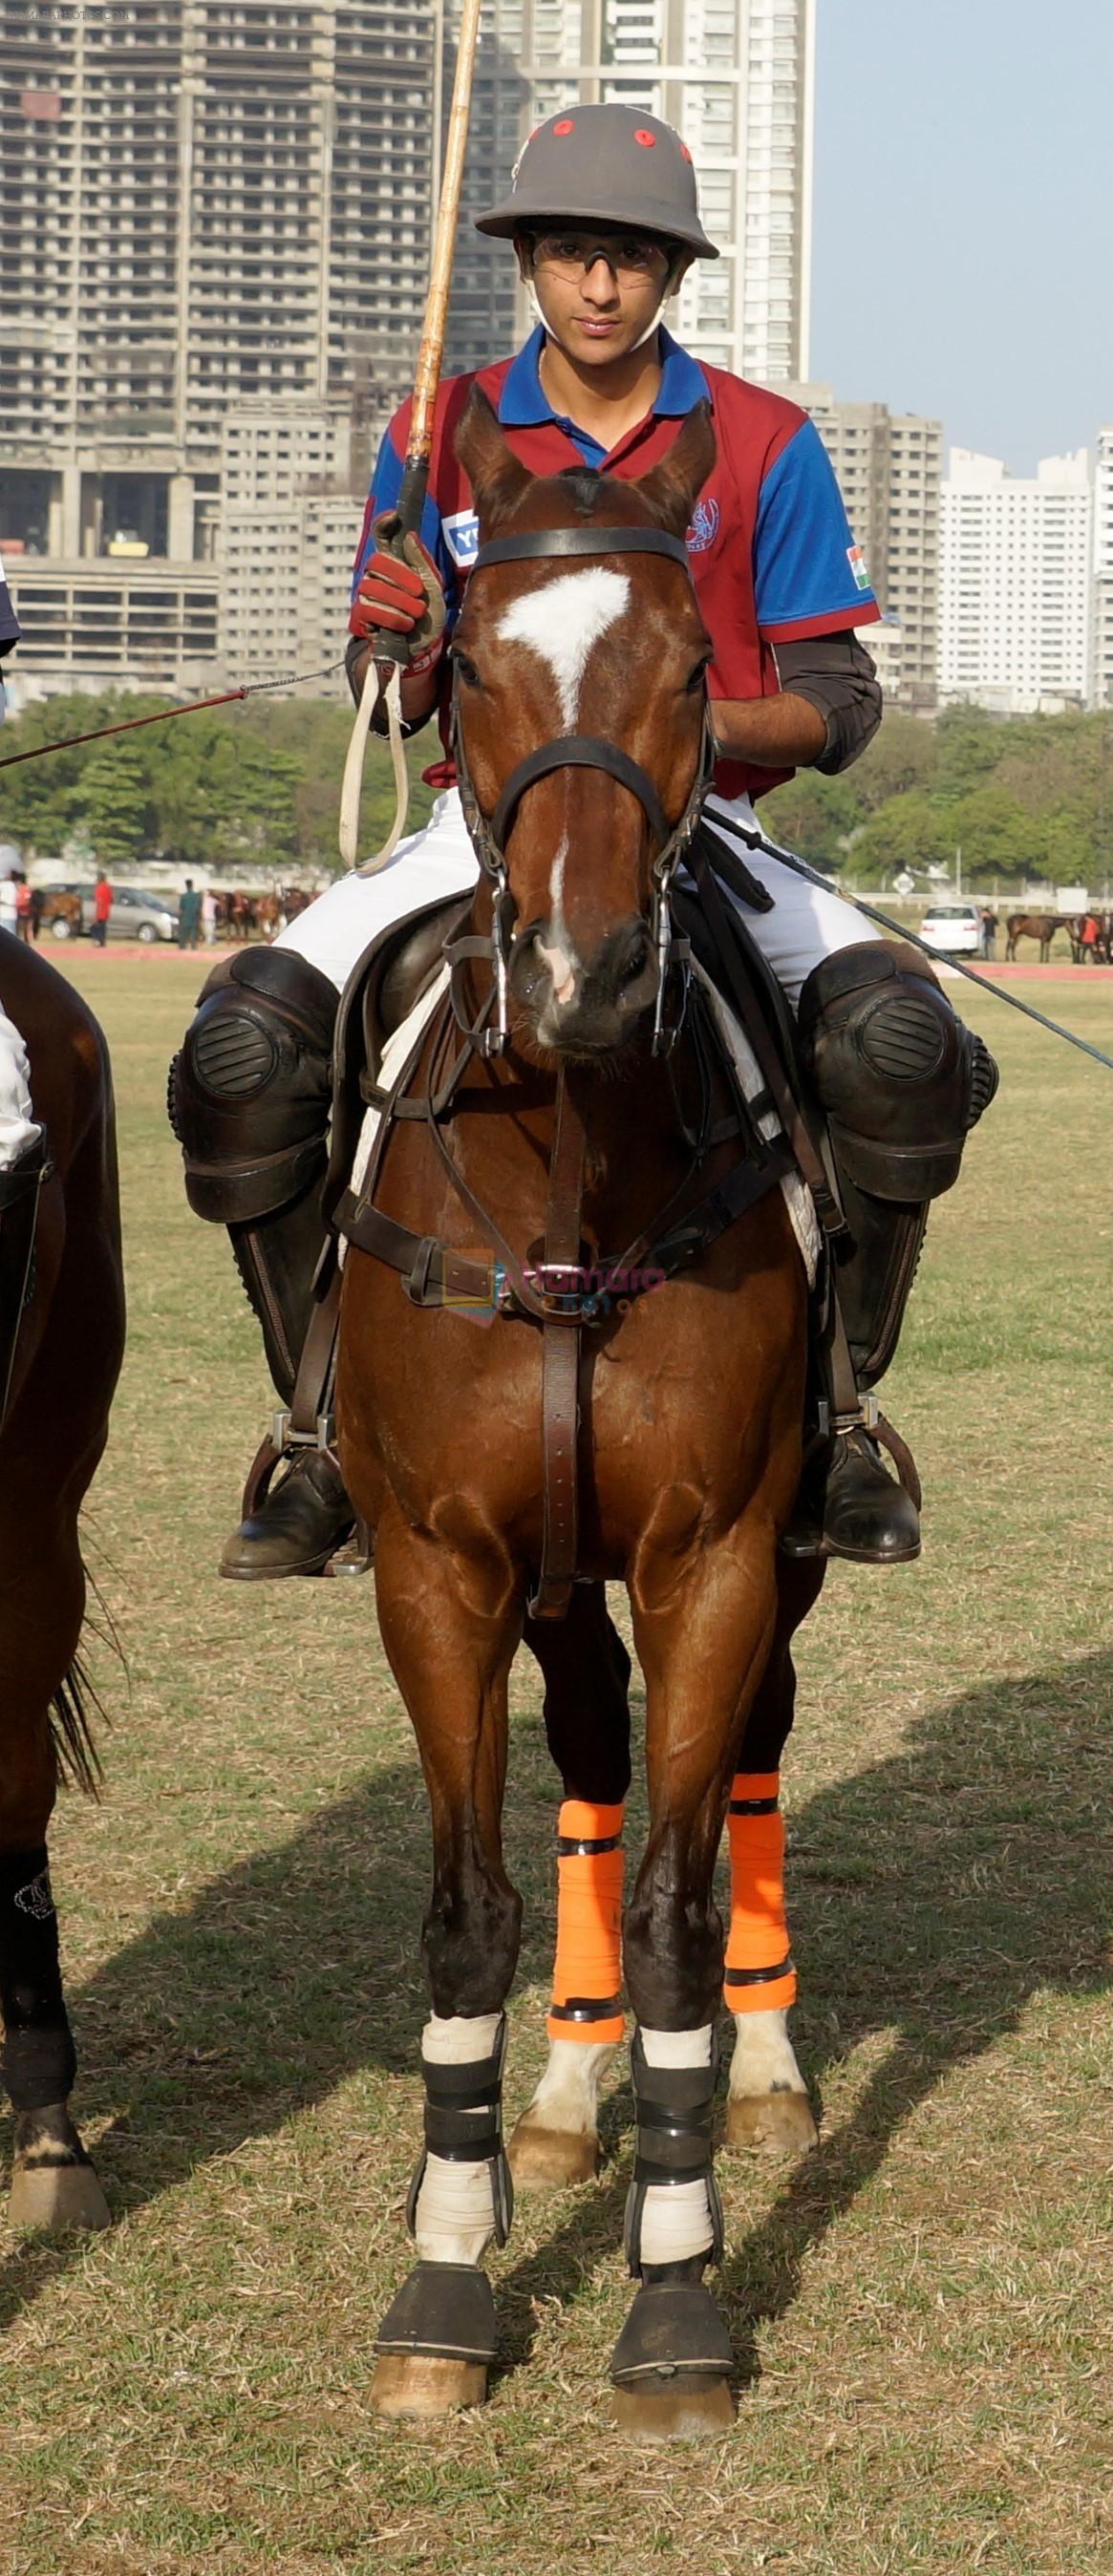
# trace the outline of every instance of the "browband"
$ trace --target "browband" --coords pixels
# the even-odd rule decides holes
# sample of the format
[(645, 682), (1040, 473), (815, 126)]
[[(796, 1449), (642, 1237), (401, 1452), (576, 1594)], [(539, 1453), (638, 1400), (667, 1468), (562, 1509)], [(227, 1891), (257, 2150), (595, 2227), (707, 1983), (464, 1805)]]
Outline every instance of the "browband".
[(573, 528), (540, 530), (492, 539), (480, 547), (470, 569), (472, 573), (498, 563), (544, 557), (570, 557), (635, 552), (666, 556), (689, 568), (686, 543), (659, 528), (636, 526), (582, 526)]

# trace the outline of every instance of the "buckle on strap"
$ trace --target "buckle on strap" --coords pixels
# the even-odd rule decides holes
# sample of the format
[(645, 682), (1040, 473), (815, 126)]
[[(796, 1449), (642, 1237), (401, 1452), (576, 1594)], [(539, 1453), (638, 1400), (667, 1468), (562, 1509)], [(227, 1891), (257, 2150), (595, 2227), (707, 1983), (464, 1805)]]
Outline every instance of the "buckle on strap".
[(295, 1449), (312, 1448), (333, 1452), (335, 1443), (335, 1416), (331, 1410), (318, 1412), (312, 1428), (299, 1428), (294, 1426), (290, 1408), (278, 1408), (272, 1416), (271, 1439), (278, 1456), (282, 1457)]

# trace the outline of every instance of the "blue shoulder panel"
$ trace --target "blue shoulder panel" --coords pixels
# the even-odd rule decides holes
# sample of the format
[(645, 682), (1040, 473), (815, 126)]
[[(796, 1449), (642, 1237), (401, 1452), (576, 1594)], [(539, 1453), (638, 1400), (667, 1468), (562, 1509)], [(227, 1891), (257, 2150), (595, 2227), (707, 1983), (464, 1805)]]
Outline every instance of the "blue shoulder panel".
[(761, 485), (754, 539), (754, 590), (758, 629), (773, 640), (822, 621), (847, 625), (868, 620), (879, 612), (861, 551), (855, 544), (833, 469), (814, 423), (806, 419), (774, 460)]

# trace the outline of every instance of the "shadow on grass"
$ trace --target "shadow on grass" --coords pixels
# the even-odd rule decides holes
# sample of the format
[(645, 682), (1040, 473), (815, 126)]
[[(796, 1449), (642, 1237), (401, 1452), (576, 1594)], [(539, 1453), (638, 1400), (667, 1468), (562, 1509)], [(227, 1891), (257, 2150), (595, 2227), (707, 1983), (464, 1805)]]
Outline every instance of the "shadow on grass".
[[(1113, 1653), (986, 1687), (933, 1712), (895, 1756), (819, 1793), (795, 1814), (790, 1847), (790, 1912), (803, 1992), (794, 2030), (804, 2071), (815, 2081), (877, 2031), (897, 2033), (846, 2124), (786, 2179), (772, 2208), (727, 2258), (719, 2283), (744, 2385), (757, 2374), (757, 2331), (792, 2304), (804, 2259), (883, 2161), (892, 2136), (950, 2069), (978, 2056), (1013, 2027), (1035, 1989), (1107, 1984), (1106, 1720), (1113, 1702)], [(78, 2108), (89, 2123), (116, 2112), (98, 2154), (118, 2208), (142, 2207), (210, 2158), (276, 2129), (365, 2065), (411, 2075), (417, 2114), (416, 2037), (427, 2006), (416, 1932), (425, 1894), (427, 1834), (421, 1781), (411, 1761), (388, 1764), (281, 1846), (208, 1883), (185, 1914), (159, 1917), (71, 1999), (82, 2062)], [(509, 2269), (498, 2284), (508, 2368), (521, 2365), (533, 2345), (536, 2295), (572, 2303), (596, 2262), (615, 2256), (626, 2175), (612, 2170), (600, 2190), (565, 2203), (539, 2252)], [(520, 1974), (530, 1981), (548, 1976), (552, 1897), (551, 1835), (558, 1789), (538, 1729), (516, 1726), (512, 1775), (513, 1867), (527, 1904)], [(0, 2269), (0, 2326), (73, 2260), (66, 2244), (28, 2241)], [(604, 2141), (612, 2155), (630, 2118), (622, 2093), (604, 2105)], [(537, 1811), (537, 1829), (522, 1837), (522, 1807)]]

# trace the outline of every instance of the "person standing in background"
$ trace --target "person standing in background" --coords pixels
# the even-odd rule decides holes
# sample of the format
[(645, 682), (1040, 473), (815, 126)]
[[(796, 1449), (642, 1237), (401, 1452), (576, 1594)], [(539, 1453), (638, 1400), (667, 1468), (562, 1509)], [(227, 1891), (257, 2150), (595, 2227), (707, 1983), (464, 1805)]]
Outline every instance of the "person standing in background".
[(208, 946), (214, 945), (216, 929), (216, 900), (210, 888), (204, 888), (201, 897), (201, 921), (204, 943)]
[(104, 948), (107, 937), (108, 922), (112, 907), (112, 890), (102, 867), (98, 872), (94, 892), (93, 903), (94, 915), (91, 933), (94, 945)]
[(995, 954), (996, 926), (996, 916), (991, 909), (985, 908), (981, 914), (981, 952), (983, 959), (992, 960)]
[(32, 902), (31, 891), (25, 874), (21, 870), (15, 874), (17, 920), (16, 925), (18, 935), (26, 943), (30, 943), (32, 922)]
[(199, 944), (202, 912), (202, 897), (194, 887), (192, 878), (187, 876), (184, 889), (179, 899), (177, 932), (179, 948), (196, 949)]

